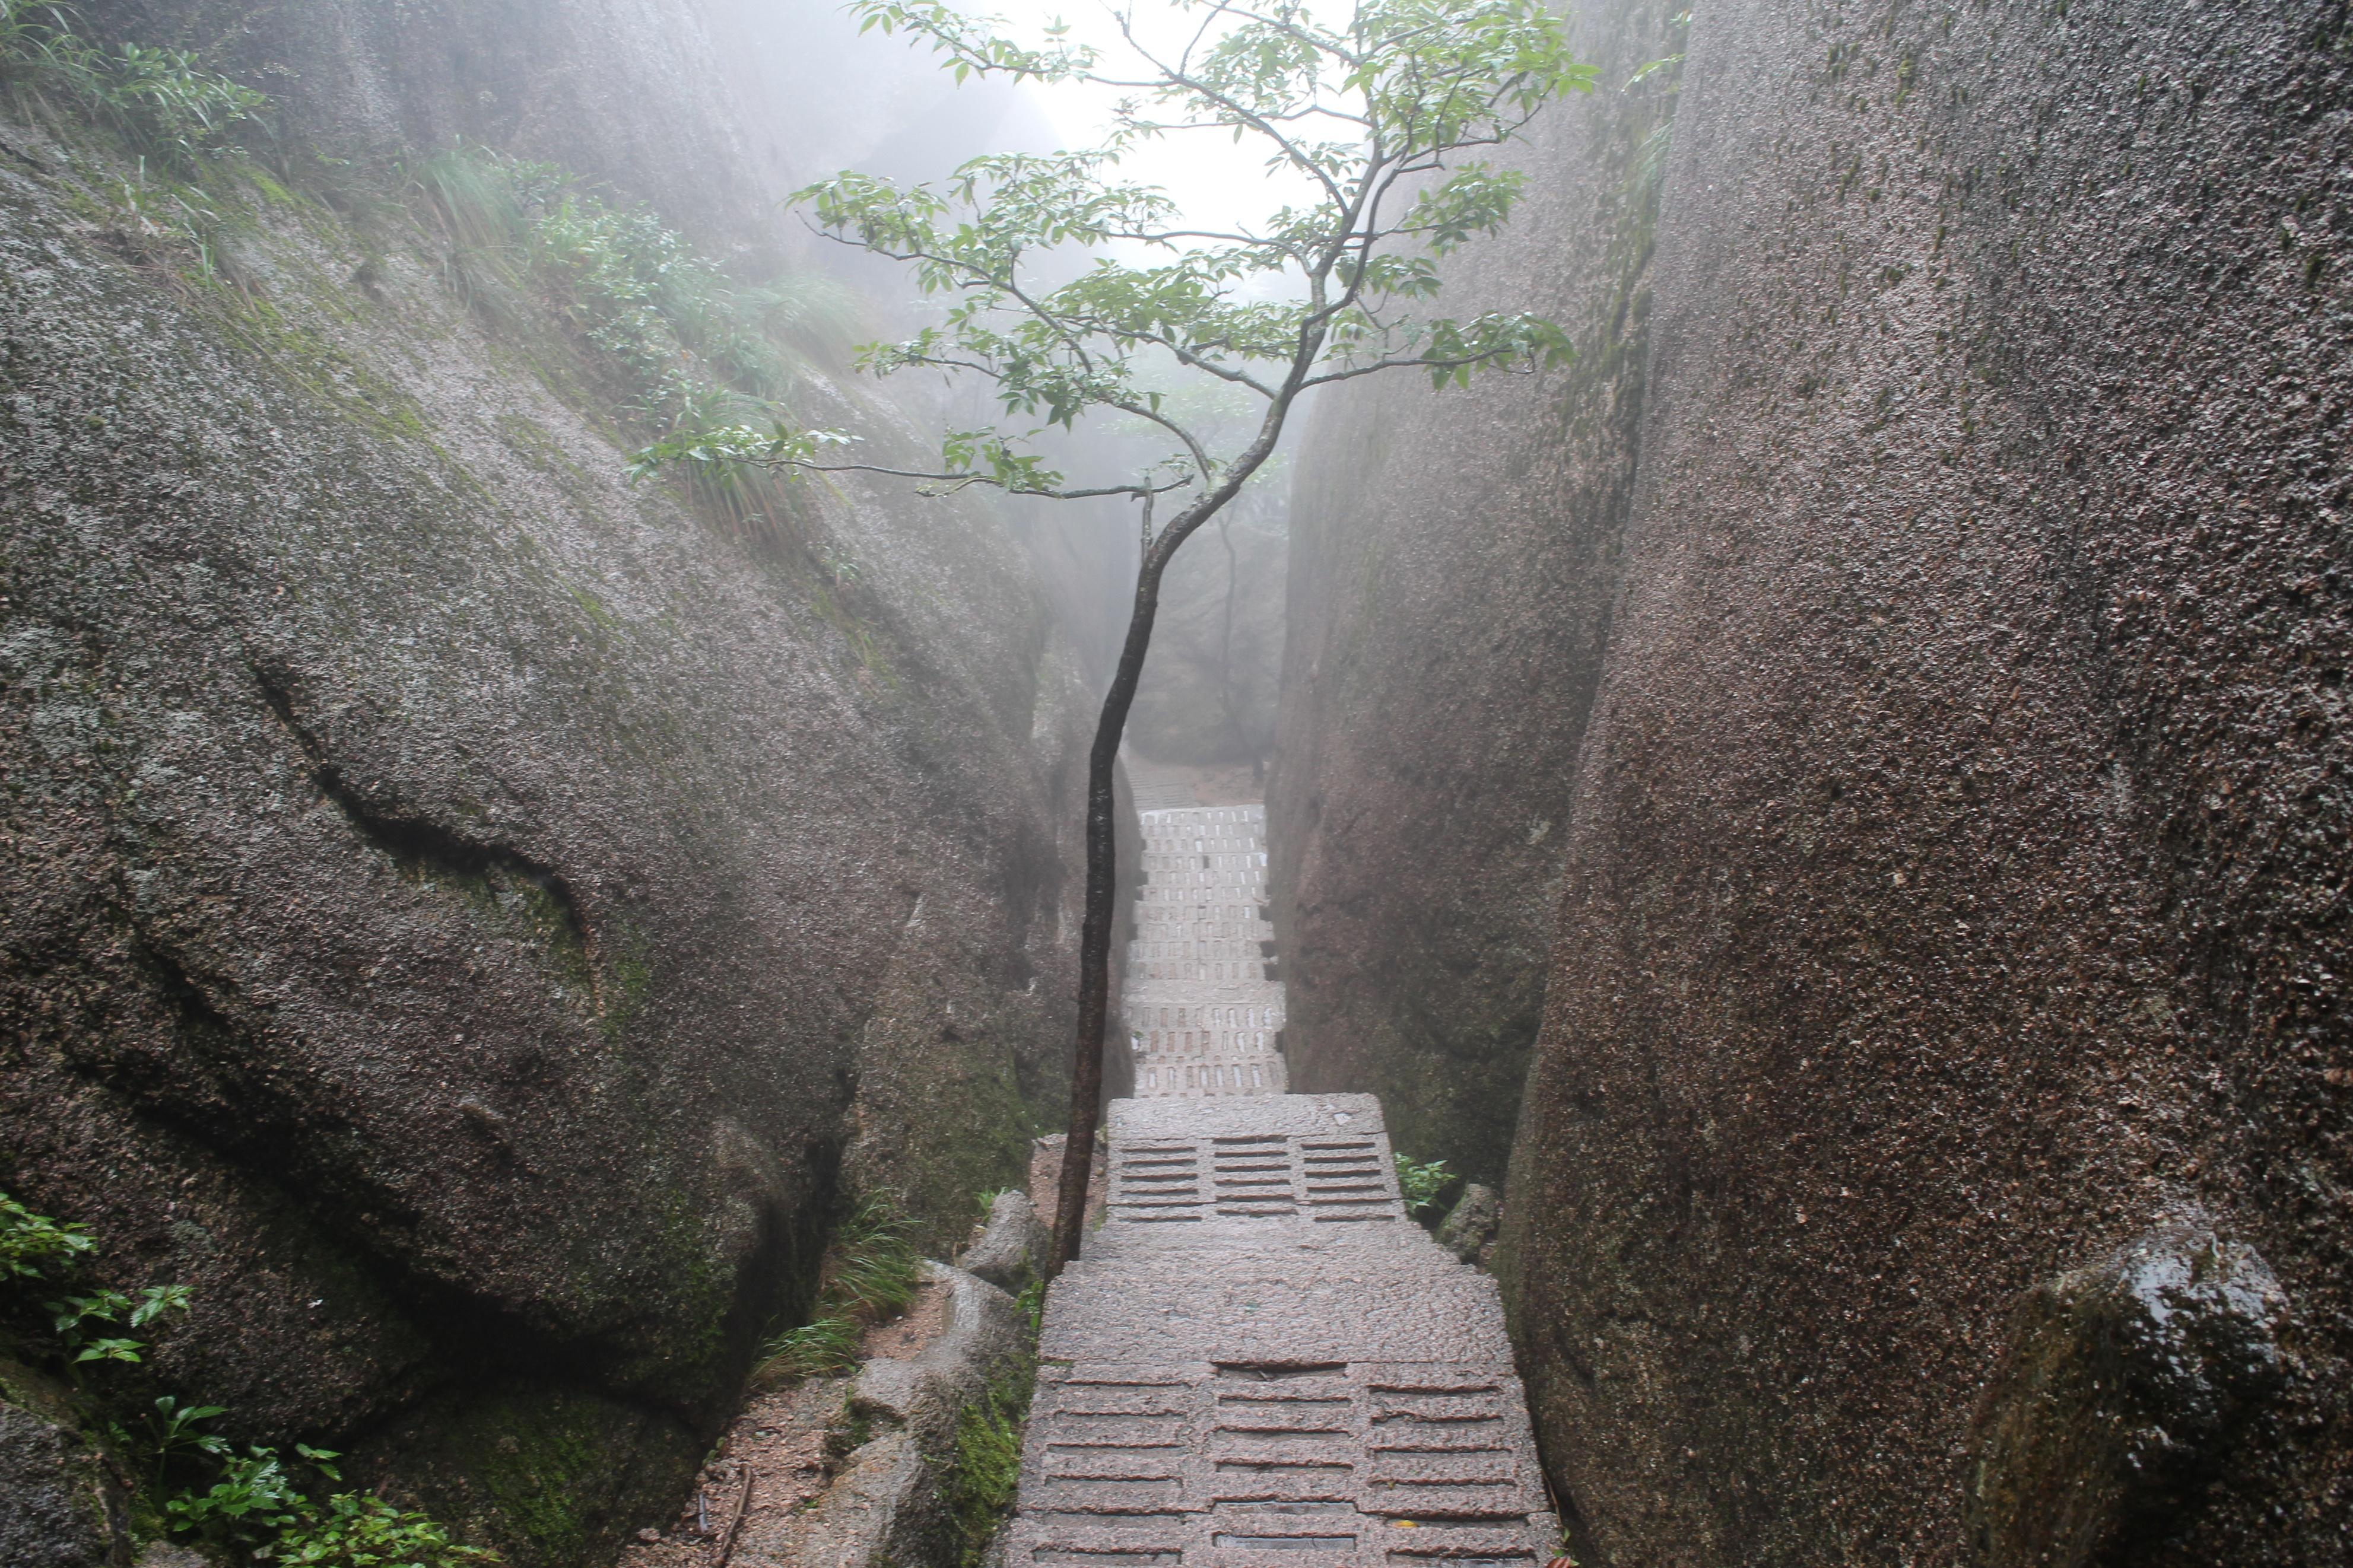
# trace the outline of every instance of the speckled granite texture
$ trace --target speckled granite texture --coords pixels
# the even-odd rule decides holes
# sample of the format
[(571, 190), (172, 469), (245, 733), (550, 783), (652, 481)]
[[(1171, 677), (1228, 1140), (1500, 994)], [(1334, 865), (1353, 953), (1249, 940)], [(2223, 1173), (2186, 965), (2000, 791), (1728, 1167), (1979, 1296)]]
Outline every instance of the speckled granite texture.
[[(2353, 419), (2353, 42), (2335, 5), (1825, 5), (1731, 0), (1697, 8), (1659, 232), (1650, 387), (1622, 594), (1577, 775), (1546, 1014), (1507, 1197), (1505, 1287), (1556, 1493), (1579, 1514), (1580, 1557), (1611, 1564), (2324, 1564), (2353, 1554), (2353, 1028), (2348, 1026), (2353, 568), (2345, 452)], [(2112, 1494), (2134, 1428), (2167, 1433), (2162, 1478), (2083, 1527), (2017, 1511)], [(2180, 1280), (2160, 1289), (2084, 1284), (2120, 1249), (2178, 1256)], [(2096, 1388), (2060, 1433), (1996, 1405), (2018, 1390)], [(2200, 1269), (2276, 1282), (2270, 1288), (2217, 1289)], [(1986, 1475), (2031, 1454), (2042, 1474)]]
[(1555, 884), (1564, 856), (1574, 764), (1602, 662), (1641, 441), (1659, 182), (1642, 152), (1672, 115), (1675, 73), (1667, 69), (1630, 93), (1619, 87), (1638, 64), (1674, 51), (1681, 0), (1576, 6), (1576, 48), (1603, 68), (1603, 89), (1563, 103), (1536, 126), (1532, 142), (1500, 155), (1524, 174), (1529, 197), (1503, 236), (1473, 242), (1447, 263), (1447, 310), (1531, 310), (1551, 315), (1573, 334), (1580, 357), (1569, 371), (1537, 381), (1502, 376), (1437, 393), (1421, 377), (1370, 378), (1325, 392), (1300, 447), (1293, 492), (1285, 676), (1268, 789), (1273, 918), (1291, 989), (1286, 1042), (1294, 1089), (1368, 1090), (1381, 1095), (1401, 1149), (1473, 1180), (1501, 1185), (1544, 995)]
[[(1409, 1152), (1463, 1158), (1521, 1108), (1499, 1268), (1551, 1475), (1588, 1565), (2065, 1564), (2326, 1564), (2353, 1558), (2353, 1021), (2348, 1021), (2353, 564), (2346, 449), (2353, 428), (2353, 44), (2337, 5), (1699, 3), (1649, 251), (1634, 209), (1642, 88), (1620, 90), (1674, 6), (1583, 9), (1579, 36), (1606, 75), (1538, 136), (1525, 218), (1493, 250), (1465, 250), (1462, 283), (1566, 316), (1585, 369), (1451, 400), (1391, 386), (1332, 400), (1301, 458), (1283, 726), (1269, 795), (1296, 1087), (1378, 1089)], [(2173, 1259), (2178, 1283), (2125, 1287), (2143, 1253)], [(1541, 990), (1545, 1021), (1524, 1094), (1516, 1069)]]
[[(1077, 824), (1092, 706), (1019, 550), (987, 509), (849, 483), (800, 488), (771, 528), (739, 528), (693, 505), (673, 479), (629, 480), (634, 391), (542, 286), (472, 297), (445, 241), (382, 161), (339, 171), (341, 211), (309, 184), (227, 226), (209, 280), (188, 251), (143, 242), (76, 142), (15, 120), (0, 125), (0, 1188), (100, 1237), (85, 1285), (187, 1284), (195, 1305), (149, 1359), (163, 1388), (228, 1409), (215, 1426), (237, 1443), (313, 1441), (529, 1567), (588, 1562), (675, 1505), (761, 1336), (814, 1264), (840, 1187), (896, 1190), (934, 1244), (962, 1234), (975, 1193), (1020, 1178), (1033, 1127), (1060, 1114), (1075, 987)], [(667, 198), (685, 223), (765, 186), (733, 159), (708, 33), (637, 0), (474, 7), (436, 36), (437, 5), (227, 5), (106, 6), (103, 24), (210, 46), (287, 100), (290, 134), (366, 142), (414, 132), (432, 153), (461, 129), (625, 181), (611, 199)], [(793, 395), (811, 418), (911, 439), (891, 405), (813, 366)], [(503, 57), (470, 48), (521, 11)], [(696, 244), (741, 260), (717, 220)], [(584, 93), (611, 113), (574, 124)]]

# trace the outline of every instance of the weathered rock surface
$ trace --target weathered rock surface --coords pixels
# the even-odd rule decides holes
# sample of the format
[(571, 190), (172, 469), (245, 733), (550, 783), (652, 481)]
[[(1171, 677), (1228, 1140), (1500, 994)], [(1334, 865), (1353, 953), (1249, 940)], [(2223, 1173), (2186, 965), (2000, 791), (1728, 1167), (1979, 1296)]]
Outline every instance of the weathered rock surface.
[(1493, 377), (1463, 391), (1433, 392), (1421, 378), (1373, 379), (1333, 390), (1317, 408), (1293, 482), (1288, 630), (1277, 749), (1268, 784), (1276, 924), (1293, 991), (1285, 1042), (1296, 1089), (1366, 1089), (1383, 1097), (1399, 1148), (1489, 1183), (1501, 1183), (1542, 1004), (1553, 907), (1577, 752), (1600, 668), (1640, 439), (1658, 178), (1642, 151), (1669, 112), (1672, 73), (1630, 93), (1616, 90), (1636, 67), (1678, 47), (1672, 5), (1601, 5), (1581, 15), (1577, 47), (1604, 67), (1605, 90), (1566, 103), (1507, 157), (1528, 179), (1528, 201), (1503, 237), (1473, 244), (1449, 264), (1448, 310), (1509, 309), (1546, 312), (1573, 332), (1581, 357), (1568, 373), (1537, 382)]
[[(1472, 1108), (1507, 1117), (1543, 925), (1528, 909), (1563, 880), (1499, 1257), (1539, 1429), (1584, 1562), (1702, 1565), (1958, 1560), (1972, 1412), (2000, 1371), (2019, 1299), (2194, 1205), (2277, 1277), (2279, 1378), (2201, 1443), (2200, 1486), (2131, 1562), (2335, 1563), (2353, 1517), (2346, 1115), (2348, 604), (2347, 193), (2353, 139), (2343, 16), (2325, 5), (1820, 8), (1729, 0), (1696, 8), (1649, 281), (1653, 309), (1639, 416), (1600, 447), (1568, 381), (1430, 405), (1419, 432), (1377, 392), (1335, 401), (1305, 459), (1294, 519), (1292, 643), (1272, 803), (1296, 1082), (1380, 1089), (1406, 1148), (1478, 1172)], [(1576, 238), (1515, 254), (1529, 302), (1584, 324), (1610, 272), (1602, 205), (1628, 142), (1588, 136), (1643, 44), (1633, 14), (1589, 47), (1615, 69), (1547, 132), (1530, 233)], [(2035, 1439), (2010, 1448), (2055, 1492), (2103, 1484), (2099, 1447)], [(1613, 456), (1623, 540), (1597, 504), (1596, 453)]]
[[(236, 1440), (323, 1442), (481, 1533), (522, 1564), (585, 1561), (675, 1498), (843, 1183), (897, 1188), (938, 1242), (968, 1214), (972, 1192), (1018, 1179), (1033, 1123), (1059, 1114), (1077, 921), (1069, 909), (1090, 712), (1024, 562), (988, 513), (856, 486), (807, 487), (790, 517), (747, 539), (699, 514), (668, 484), (626, 479), (625, 391), (553, 315), (503, 315), (495, 326), (446, 284), (443, 256), (381, 194), (348, 223), (315, 201), (269, 210), (235, 237), (235, 283), (205, 282), (109, 226), (105, 198), (44, 134), (9, 127), (0, 162), (0, 1184), (39, 1210), (89, 1223), (105, 1245), (90, 1278), (124, 1286), (184, 1281), (195, 1310), (154, 1360), (164, 1384), (231, 1413), (216, 1424)], [(708, 40), (669, 7), (624, 4), (488, 8), (533, 14), (517, 40), (549, 91), (590, 92), (620, 120), (538, 99), (525, 118), (530, 150), (652, 184), (680, 160), (730, 155), (686, 82), (708, 84)], [(347, 85), (375, 135), (498, 128), (410, 111), (449, 96), (414, 75), (468, 52), (407, 50), (409, 12), (435, 7), (264, 7), (298, 111)], [(893, 416), (813, 376), (805, 390), (827, 422), (859, 420), (888, 439)], [(679, 170), (681, 218), (757, 183), (725, 168)], [(530, 114), (595, 122), (615, 156), (598, 163)], [(157, 17), (155, 37), (183, 39), (209, 12), (124, 9)], [(664, 99), (683, 107), (663, 139), (625, 117)]]
[(1500, 1194), (1483, 1184), (1469, 1183), (1435, 1232), (1440, 1245), (1463, 1262), (1483, 1263), (1488, 1249), (1496, 1239), (1501, 1221)]
[(992, 1201), (989, 1216), (980, 1238), (958, 1260), (959, 1268), (1002, 1289), (1017, 1294), (1037, 1279), (1050, 1244), (1050, 1229), (1025, 1192), (1010, 1189), (998, 1193)]
[(934, 1267), (949, 1289), (946, 1323), (940, 1337), (913, 1360), (870, 1360), (853, 1382), (848, 1399), (850, 1415), (879, 1427), (848, 1457), (844, 1471), (812, 1507), (744, 1559), (748, 1565), (771, 1563), (799, 1568), (862, 1568), (885, 1562), (914, 1568), (957, 1568), (962, 1544), (955, 1514), (959, 1422), (965, 1412), (993, 1399), (1018, 1409), (1029, 1373), (1027, 1326), (1012, 1296), (965, 1270)]
[(17, 1405), (0, 1399), (0, 1561), (16, 1568), (99, 1568), (114, 1561), (116, 1530), (111, 1518), (110, 1489), (104, 1472), (73, 1430)]
[(1651, 385), (1622, 596), (1578, 771), (1543, 1042), (1529, 1083), (1500, 1259), (1555, 1482), (1599, 1563), (1952, 1562), (1964, 1544), (1964, 1444), (2018, 1296), (2194, 1203), (2268, 1262), (2284, 1293), (2281, 1385), (2204, 1464), (2211, 1485), (2128, 1560), (2139, 1564), (2342, 1562), (2353, 1518), (2347, 1110), (2348, 658), (2353, 652), (2344, 455), (2353, 394), (2344, 174), (2353, 152), (2344, 19), (2324, 5), (1809, 8), (1737, 0), (1697, 12), (1655, 264)]
[(1981, 1403), (1972, 1432), (1966, 1500), (1967, 1557), (1985, 1568), (2080, 1568), (2141, 1562), (2195, 1507), (2247, 1421), (2276, 1389), (2282, 1372), (2277, 1334), (2287, 1306), (2262, 1258), (2194, 1221), (2176, 1221), (2136, 1240), (2100, 1265), (2063, 1274), (2029, 1290), (2013, 1311), (2002, 1368)]

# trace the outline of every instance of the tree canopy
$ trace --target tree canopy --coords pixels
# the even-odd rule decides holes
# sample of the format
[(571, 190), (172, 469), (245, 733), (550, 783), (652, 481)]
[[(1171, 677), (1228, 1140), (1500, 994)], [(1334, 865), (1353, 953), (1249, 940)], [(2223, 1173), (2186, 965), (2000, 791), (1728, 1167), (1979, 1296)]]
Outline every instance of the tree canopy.
[[(1169, 0), (1190, 35), (1169, 49), (1146, 39), (1132, 8), (1112, 13), (1124, 47), (1116, 62), (1057, 23), (1029, 44), (940, 0), (854, 0), (863, 28), (928, 43), (955, 76), (1087, 83), (1120, 93), (1104, 143), (1075, 152), (981, 154), (935, 186), (845, 172), (796, 194), (815, 225), (830, 237), (910, 265), (923, 291), (946, 300), (943, 318), (901, 341), (867, 344), (859, 364), (878, 375), (921, 368), (981, 379), (1006, 416), (998, 425), (946, 432), (935, 468), (902, 468), (856, 461), (849, 434), (780, 426), (681, 432), (647, 458), (892, 473), (949, 489), (976, 484), (1053, 499), (1190, 491), (1195, 505), (1240, 482), (1271, 450), (1291, 401), (1306, 389), (1393, 369), (1419, 369), (1443, 385), (1485, 371), (1536, 369), (1566, 361), (1570, 344), (1557, 324), (1525, 312), (1451, 316), (1438, 310), (1440, 258), (1505, 224), (1521, 192), (1521, 174), (1485, 161), (1555, 95), (1590, 89), (1595, 70), (1572, 59), (1563, 23), (1538, 0), (1366, 0), (1332, 24), (1303, 4)], [(1220, 134), (1263, 148), (1270, 174), (1287, 176), (1307, 197), (1229, 231), (1193, 226), (1162, 189), (1123, 177), (1122, 163), (1143, 142), (1196, 133)], [(1141, 472), (1078, 484), (1049, 465), (1034, 438), (1096, 410), (1113, 410), (1160, 430), (1166, 451)], [(1264, 418), (1226, 451), (1166, 405), (1172, 364), (1258, 399)]]
[[(1441, 313), (1440, 262), (1468, 241), (1504, 227), (1522, 193), (1521, 174), (1486, 161), (1559, 93), (1591, 89), (1595, 70), (1572, 59), (1563, 23), (1539, 0), (1356, 0), (1344, 23), (1328, 21), (1299, 0), (1169, 0), (1146, 34), (1132, 7), (1110, 12), (1121, 44), (1115, 63), (1058, 22), (1029, 44), (941, 0), (851, 0), (864, 28), (927, 44), (956, 76), (1090, 84), (1119, 94), (1104, 143), (1083, 151), (976, 155), (936, 188), (847, 172), (797, 193), (817, 227), (839, 241), (909, 265), (924, 293), (945, 300), (940, 319), (902, 340), (860, 350), (862, 367), (884, 375), (917, 369), (980, 380), (1005, 416), (999, 424), (946, 432), (934, 468), (859, 462), (842, 431), (736, 426), (674, 435), (643, 459), (902, 475), (941, 489), (982, 486), (1045, 498), (1126, 497), (1139, 502), (1141, 536), (1134, 608), (1089, 757), (1085, 899), (1070, 1120), (1050, 1267), (1077, 1256), (1103, 1088), (1116, 868), (1114, 769), (1151, 637), (1162, 577), (1175, 552), (1270, 459), (1298, 397), (1311, 389), (1388, 371), (1419, 370), (1443, 387), (1483, 372), (1535, 371), (1567, 360), (1571, 344), (1557, 324), (1525, 312)], [(1262, 151), (1272, 181), (1296, 188), (1298, 199), (1229, 231), (1187, 217), (1164, 190), (1124, 175), (1123, 165), (1144, 142), (1183, 135), (1223, 135)], [(1158, 455), (1101, 480), (1072, 481), (1050, 467), (1037, 439), (1101, 411), (1158, 435)], [(1187, 377), (1255, 406), (1242, 421), (1187, 417)], [(1155, 502), (1185, 491), (1157, 531)]]

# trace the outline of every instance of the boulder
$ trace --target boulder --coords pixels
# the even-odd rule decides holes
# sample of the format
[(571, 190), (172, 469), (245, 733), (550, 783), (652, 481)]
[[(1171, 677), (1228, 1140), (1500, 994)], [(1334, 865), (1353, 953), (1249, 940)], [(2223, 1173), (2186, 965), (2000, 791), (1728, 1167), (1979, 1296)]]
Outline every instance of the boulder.
[(2187, 1219), (2155, 1228), (2100, 1263), (2057, 1276), (2026, 1291), (2012, 1312), (2002, 1366), (1979, 1407), (1972, 1431), (1965, 1517), (1968, 1560), (1978, 1568), (2123, 1568), (2142, 1563), (2195, 1502), (2245, 1424), (2279, 1386), (2286, 1300), (2263, 1259), (2252, 1247), (2218, 1239), (2209, 1223)]
[(1463, 1263), (1482, 1263), (1486, 1250), (1494, 1241), (1502, 1218), (1501, 1200), (1494, 1189), (1479, 1183), (1469, 1183), (1436, 1232), (1439, 1243)]
[(983, 1235), (958, 1261), (962, 1269), (1016, 1296), (1037, 1279), (1050, 1248), (1050, 1229), (1025, 1193), (1008, 1189), (995, 1195)]
[(913, 1568), (958, 1568), (964, 1543), (955, 1512), (959, 1426), (969, 1409), (988, 1401), (1025, 1405), (1029, 1368), (1028, 1330), (1013, 1297), (963, 1270), (930, 1264), (931, 1277), (949, 1289), (945, 1325), (940, 1336), (912, 1361), (872, 1360), (860, 1368), (848, 1393), (848, 1412), (867, 1432), (866, 1440), (846, 1457), (842, 1472), (797, 1523), (791, 1561), (845, 1568), (888, 1562)]
[(14, 1568), (111, 1568), (127, 1548), (127, 1531), (116, 1517), (122, 1505), (103, 1468), (73, 1430), (15, 1404), (0, 1402), (0, 1563)]

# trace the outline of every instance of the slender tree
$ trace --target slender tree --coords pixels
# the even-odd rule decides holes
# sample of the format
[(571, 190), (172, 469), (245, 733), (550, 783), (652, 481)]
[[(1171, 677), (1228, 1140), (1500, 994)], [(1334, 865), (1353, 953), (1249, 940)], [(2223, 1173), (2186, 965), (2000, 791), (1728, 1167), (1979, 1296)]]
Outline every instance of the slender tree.
[[(981, 378), (1008, 422), (945, 435), (936, 468), (858, 462), (842, 432), (739, 426), (680, 435), (649, 452), (648, 459), (898, 475), (941, 493), (974, 485), (1050, 499), (1123, 497), (1137, 505), (1141, 549), (1131, 619), (1091, 750), (1086, 822), (1087, 877), (1070, 1131), (1055, 1221), (1053, 1269), (1078, 1255), (1102, 1095), (1115, 878), (1114, 763), (1150, 642), (1163, 574), (1176, 550), (1233, 500), (1275, 449), (1298, 399), (1310, 389), (1395, 370), (1419, 370), (1442, 387), (1486, 372), (1531, 373), (1567, 362), (1571, 346), (1556, 323), (1526, 313), (1438, 314), (1440, 258), (1507, 223), (1522, 187), (1519, 174), (1482, 162), (1558, 94), (1591, 89), (1594, 69), (1573, 60), (1563, 25), (1542, 0), (1356, 0), (1343, 20), (1293, 0), (1171, 0), (1158, 16), (1113, 11), (1122, 47), (1099, 51), (1056, 24), (1029, 45), (941, 0), (851, 0), (864, 27), (928, 45), (955, 76), (1094, 84), (1122, 93), (1104, 144), (1081, 152), (976, 156), (936, 188), (846, 173), (797, 195), (822, 233), (912, 266), (922, 289), (946, 301), (939, 324), (860, 351), (860, 367), (878, 374), (919, 369)], [(1189, 222), (1162, 189), (1121, 177), (1122, 161), (1145, 142), (1185, 133), (1213, 133), (1264, 149), (1271, 177), (1304, 194), (1258, 222), (1223, 230)], [(1166, 450), (1138, 471), (1080, 483), (1050, 468), (1032, 440), (1098, 411), (1114, 411), (1161, 434)], [(1174, 366), (1249, 395), (1261, 414), (1238, 442), (1221, 451), (1157, 391)]]

